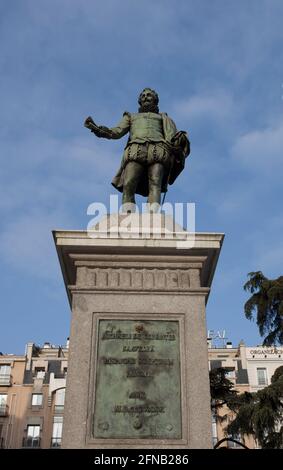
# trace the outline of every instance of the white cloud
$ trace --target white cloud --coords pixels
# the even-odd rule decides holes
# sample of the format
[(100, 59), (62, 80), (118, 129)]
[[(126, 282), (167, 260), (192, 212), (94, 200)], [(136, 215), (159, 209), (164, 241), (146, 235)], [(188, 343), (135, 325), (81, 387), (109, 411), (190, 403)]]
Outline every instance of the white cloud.
[(2, 167), (0, 177), (2, 189), (0, 201), (0, 207), (4, 214), (24, 208), (40, 210), (47, 207), (54, 207), (65, 204), (69, 205), (75, 198), (77, 202), (83, 197), (91, 193), (97, 198), (102, 191), (97, 189), (107, 180), (110, 188), (110, 182), (119, 165), (122, 149), (118, 150), (117, 146), (106, 142), (101, 142), (91, 136), (73, 138), (68, 140), (51, 137), (42, 133), (34, 133), (34, 135), (29, 134), (15, 142), (8, 140), (4, 142), (3, 151), (6, 156), (5, 168)]
[[(228, 152), (227, 165), (229, 172), (227, 176), (231, 181), (230, 187), (226, 188), (224, 193), (220, 187), (214, 200), (218, 211), (224, 214), (242, 213), (244, 215), (253, 208), (260, 207), (262, 203), (265, 205), (267, 200), (282, 183), (283, 121), (279, 120), (271, 125), (267, 125), (261, 129), (254, 129), (249, 132), (242, 135), (235, 135), (233, 144)], [(272, 208), (270, 205), (268, 217), (273, 215)]]
[(272, 176), (276, 181), (278, 178), (282, 179), (282, 160), (283, 138), (283, 121), (279, 121), (276, 125), (265, 128), (261, 130), (254, 130), (246, 134), (239, 137), (236, 141), (232, 149), (232, 157), (246, 168), (252, 170), (256, 173), (260, 173), (266, 176)]
[(280, 233), (277, 240), (269, 244), (267, 240), (266, 244), (262, 239), (262, 243), (257, 247), (256, 252), (254, 258), (254, 270), (260, 269), (268, 278), (270, 272), (272, 277), (276, 277), (282, 275), (283, 249), (283, 244)]
[(217, 90), (211, 90), (211, 93), (200, 94), (194, 95), (188, 99), (175, 104), (174, 111), (179, 118), (186, 118), (192, 121), (196, 119), (214, 119), (218, 120), (229, 119), (235, 114), (236, 108), (233, 98), (228, 92)]
[(70, 219), (64, 212), (54, 210), (53, 212), (47, 213), (36, 211), (31, 212), (19, 216), (15, 215), (14, 220), (4, 227), (0, 237), (0, 248), (1, 258), (11, 267), (22, 272), (26, 275), (31, 275), (37, 278), (50, 279), (58, 278), (58, 263), (56, 259), (56, 252), (51, 233), (52, 229), (56, 228), (56, 225), (63, 226), (70, 226)]
[[(88, 204), (96, 200), (100, 201), (105, 196), (107, 183), (110, 192), (111, 187), (110, 182), (115, 173), (120, 162), (121, 149), (118, 154), (116, 147), (106, 142), (102, 143), (91, 135), (84, 138), (77, 137), (67, 140), (48, 136), (42, 133), (35, 133), (34, 138), (29, 134), (15, 142), (6, 140), (5, 144), (6, 156), (5, 170), (2, 166), (1, 184), (2, 188), (0, 203), (1, 215), (0, 254), (2, 258), (12, 270), (28, 273), (36, 277), (54, 279), (57, 275), (58, 268), (51, 233), (51, 229), (62, 228), (77, 229), (86, 227), (88, 222), (86, 211)], [(83, 220), (84, 227), (80, 227)]]
[(283, 233), (283, 220), (281, 212), (277, 213), (273, 217), (271, 213), (261, 213), (262, 223), (259, 229), (255, 229), (246, 235), (247, 241), (252, 248), (251, 253), (251, 264), (254, 271), (261, 270), (268, 277), (275, 278), (282, 274), (283, 248), (282, 231)]
[(256, 197), (256, 190), (255, 185), (249, 185), (239, 183), (233, 184), (229, 187), (221, 191), (218, 191), (216, 196), (213, 200), (213, 203), (219, 213), (226, 217), (230, 215), (234, 217), (236, 213), (240, 216), (243, 215), (243, 211), (245, 211), (245, 209), (249, 210), (249, 205), (250, 201)]

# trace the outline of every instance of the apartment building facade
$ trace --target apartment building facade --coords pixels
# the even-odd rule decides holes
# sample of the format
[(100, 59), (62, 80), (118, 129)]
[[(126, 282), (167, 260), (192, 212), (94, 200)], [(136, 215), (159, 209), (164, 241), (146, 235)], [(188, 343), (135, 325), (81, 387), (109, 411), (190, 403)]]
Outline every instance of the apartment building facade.
[(6, 355), (0, 355), (0, 448), (60, 448), (63, 422), (64, 402), (68, 361), (68, 344), (63, 347), (56, 347), (46, 342), (42, 347), (38, 347), (33, 343), (27, 343), (26, 352), (24, 356)]
[[(220, 367), (226, 368), (227, 372), (226, 377), (233, 383), (234, 389), (241, 393), (246, 392), (256, 392), (271, 384), (271, 379), (275, 371), (278, 367), (283, 365), (283, 348), (257, 346), (248, 348), (242, 340), (237, 347), (233, 348), (231, 343), (227, 342), (225, 346), (221, 347), (213, 347), (212, 342), (208, 340), (208, 348), (209, 370)], [(221, 422), (214, 416), (212, 416), (213, 443), (214, 445), (220, 440), (226, 437), (224, 429), (230, 421), (234, 419), (233, 413), (224, 405), (219, 411), (220, 416), (226, 415), (227, 419)], [(249, 436), (238, 436), (239, 441), (251, 449), (259, 448), (258, 444), (254, 439)], [(233, 447), (241, 447), (233, 442), (228, 442), (222, 446)]]

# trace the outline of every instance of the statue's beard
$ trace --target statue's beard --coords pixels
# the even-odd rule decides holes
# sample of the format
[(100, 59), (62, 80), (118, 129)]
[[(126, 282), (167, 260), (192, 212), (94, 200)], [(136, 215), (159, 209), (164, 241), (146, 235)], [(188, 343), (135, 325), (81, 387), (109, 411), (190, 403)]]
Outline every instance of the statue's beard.
[(145, 104), (140, 106), (138, 110), (140, 114), (141, 113), (146, 112), (159, 113), (159, 109), (157, 105), (154, 103), (150, 103), (152, 104)]

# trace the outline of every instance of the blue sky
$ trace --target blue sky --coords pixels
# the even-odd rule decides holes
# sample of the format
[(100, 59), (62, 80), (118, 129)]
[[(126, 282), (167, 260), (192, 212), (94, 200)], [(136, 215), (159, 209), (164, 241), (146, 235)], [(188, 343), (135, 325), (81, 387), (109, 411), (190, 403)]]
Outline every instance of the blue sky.
[(243, 306), (247, 296), (242, 287), (249, 271), (262, 270), (267, 277), (282, 276), (283, 230), (282, 202), (283, 90), (283, 32), (282, 28), (283, 4), (282, 0), (179, 0), (175, 2), (167, 0), (106, 0), (102, 2), (91, 0), (15, 0), (0, 3), (0, 106), (1, 126), (0, 211), (1, 307), (0, 352), (22, 354), (27, 342), (63, 344), (69, 335), (70, 311), (51, 234), (52, 229), (85, 229), (89, 220), (85, 209), (93, 201), (107, 202), (112, 189), (110, 182), (117, 169), (125, 139), (113, 142), (95, 138), (83, 126), (84, 117), (91, 115), (98, 123), (112, 126), (116, 124), (125, 110), (136, 111), (138, 93), (147, 86), (157, 89), (160, 99), (160, 110), (168, 112), (180, 129), (189, 130), (192, 149), (186, 168), (168, 194), (167, 201), (196, 202), (196, 231), (225, 232), (226, 236), (207, 308), (208, 327), (215, 330), (225, 329), (229, 340), (236, 344), (243, 338), (249, 346), (261, 343), (256, 325), (244, 318)]

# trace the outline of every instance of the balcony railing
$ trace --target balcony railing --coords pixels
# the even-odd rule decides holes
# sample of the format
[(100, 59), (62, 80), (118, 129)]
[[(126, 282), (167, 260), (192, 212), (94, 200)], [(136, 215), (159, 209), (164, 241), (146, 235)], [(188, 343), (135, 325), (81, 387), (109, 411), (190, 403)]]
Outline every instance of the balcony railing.
[(40, 437), (26, 437), (28, 438), (24, 438), (23, 441), (22, 447), (27, 448), (40, 448), (40, 441), (41, 441)]
[(62, 414), (64, 411), (64, 405), (55, 405), (54, 408), (54, 412), (57, 414)]
[(10, 386), (11, 384), (11, 374), (0, 374), (0, 387), (1, 385), (4, 386)]
[(61, 446), (61, 444), (62, 438), (57, 437), (53, 437), (51, 440), (51, 448), (60, 448)]
[(8, 416), (8, 409), (9, 411), (8, 405), (4, 404), (0, 404), (0, 416)]

